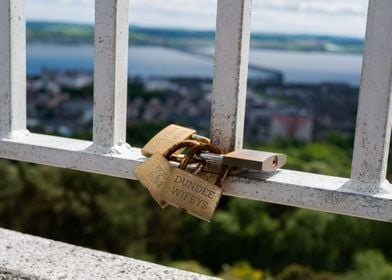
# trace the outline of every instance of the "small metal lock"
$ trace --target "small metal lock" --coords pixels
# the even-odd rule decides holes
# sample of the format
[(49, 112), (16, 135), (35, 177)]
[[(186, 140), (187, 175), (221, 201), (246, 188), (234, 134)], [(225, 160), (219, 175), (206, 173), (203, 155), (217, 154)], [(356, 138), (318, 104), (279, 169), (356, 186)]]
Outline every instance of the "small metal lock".
[[(142, 154), (150, 157), (134, 169), (134, 174), (149, 191), (152, 196), (162, 208), (171, 205), (181, 210), (206, 221), (210, 221), (223, 193), (222, 185), (224, 180), (232, 168), (240, 168), (236, 170), (241, 172), (241, 168), (263, 171), (274, 171), (282, 167), (287, 161), (286, 155), (282, 154), (251, 150), (243, 149), (236, 150), (227, 154), (222, 154), (220, 148), (211, 144), (208, 138), (197, 135), (195, 130), (175, 125), (169, 125), (152, 138), (143, 148)], [(220, 166), (221, 170), (219, 175), (208, 173), (203, 170), (207, 163), (212, 163)], [(192, 173), (185, 171), (189, 165), (198, 163)]]
[(172, 146), (163, 154), (157, 153), (152, 156), (135, 168), (134, 174), (138, 179), (149, 191), (151, 195), (158, 204), (163, 208), (167, 207), (167, 203), (161, 198), (160, 194), (161, 190), (173, 168), (170, 164), (169, 160), (174, 153), (180, 149), (199, 145), (199, 142), (191, 140), (186, 140)]
[(184, 170), (197, 151), (202, 150), (214, 152), (220, 152), (219, 149), (213, 148), (209, 145), (200, 145), (191, 147), (185, 157), (180, 164), (179, 168), (173, 168), (165, 184), (162, 189), (161, 198), (171, 205), (183, 211), (208, 222), (211, 220), (212, 216), (215, 211), (223, 192), (222, 183), (228, 172), (228, 168), (223, 168), (221, 173), (216, 180), (215, 184), (213, 184), (200, 177), (196, 176), (197, 173), (201, 171), (205, 164), (201, 164), (192, 174)]
[(283, 154), (252, 150), (244, 149), (240, 149), (234, 151), (227, 154), (205, 153), (200, 153), (199, 157), (211, 163), (233, 167), (250, 169), (269, 172), (274, 171), (282, 167), (286, 164), (287, 160), (287, 156)]

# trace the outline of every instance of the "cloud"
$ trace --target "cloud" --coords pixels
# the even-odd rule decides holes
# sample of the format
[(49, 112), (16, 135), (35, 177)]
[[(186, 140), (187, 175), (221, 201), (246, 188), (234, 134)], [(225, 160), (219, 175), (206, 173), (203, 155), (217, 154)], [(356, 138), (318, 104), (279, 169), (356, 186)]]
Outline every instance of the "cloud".
[[(257, 31), (287, 33), (308, 33), (341, 35), (362, 37), (364, 33), (368, 0), (253, 0), (252, 30)], [(216, 0), (130, 0), (130, 23), (138, 25), (185, 28), (214, 29), (217, 4)], [(94, 0), (27, 0), (27, 15), (29, 19), (83, 22), (94, 22)]]
[(94, 2), (91, 0), (47, 0), (26, 0), (26, 15), (28, 20), (36, 20), (55, 21), (78, 22), (89, 23), (94, 21)]
[(253, 1), (253, 21), (252, 19), (253, 30), (258, 30), (270, 32), (299, 33), (310, 33), (349, 36), (363, 37), (365, 33), (368, 0), (280, 0), (258, 1)]
[(270, 0), (268, 1), (254, 1), (253, 6), (256, 10), (263, 9), (284, 11), (312, 13), (335, 15), (342, 14), (347, 16), (352, 15), (366, 16), (367, 0), (300, 0)]

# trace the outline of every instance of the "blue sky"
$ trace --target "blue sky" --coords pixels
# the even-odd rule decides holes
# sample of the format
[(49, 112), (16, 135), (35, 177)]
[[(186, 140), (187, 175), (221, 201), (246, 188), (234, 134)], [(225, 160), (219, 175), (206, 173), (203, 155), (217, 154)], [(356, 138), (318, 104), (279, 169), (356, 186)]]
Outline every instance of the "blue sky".
[[(368, 0), (253, 0), (252, 31), (281, 33), (322, 34), (357, 37), (364, 37)], [(130, 23), (142, 26), (186, 28), (197, 29), (215, 29), (216, 0), (130, 0)], [(59, 21), (92, 23), (94, 19), (94, 0), (26, 0), (27, 8), (27, 19), (32, 20)]]

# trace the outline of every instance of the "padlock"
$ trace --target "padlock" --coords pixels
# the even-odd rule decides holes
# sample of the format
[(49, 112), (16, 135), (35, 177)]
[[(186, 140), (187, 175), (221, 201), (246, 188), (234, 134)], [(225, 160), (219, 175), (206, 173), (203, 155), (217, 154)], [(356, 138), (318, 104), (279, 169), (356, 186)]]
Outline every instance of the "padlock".
[(157, 134), (143, 147), (141, 152), (145, 156), (149, 157), (156, 153), (163, 153), (175, 144), (184, 140), (192, 139), (201, 143), (209, 143), (210, 140), (207, 138), (196, 134), (195, 130), (184, 127), (177, 125), (171, 124), (162, 130)]
[(156, 153), (134, 169), (134, 174), (143, 186), (145, 186), (149, 191), (151, 195), (158, 204), (163, 208), (167, 207), (166, 202), (160, 198), (159, 194), (161, 187), (167, 179), (172, 167), (171, 166), (168, 160), (159, 153)]
[(173, 167), (170, 164), (169, 160), (174, 153), (178, 150), (183, 148), (196, 146), (200, 144), (199, 142), (191, 140), (185, 140), (170, 147), (164, 154), (158, 153), (155, 154), (142, 163), (134, 169), (134, 175), (137, 177), (141, 184), (145, 186), (149, 191), (151, 195), (158, 204), (163, 208), (167, 207), (167, 203), (161, 199), (160, 194), (162, 187), (166, 181)]
[[(216, 180), (215, 184), (213, 184), (204, 179), (199, 177), (195, 173), (190, 173), (184, 170), (192, 155), (196, 154), (200, 150), (204, 150), (208, 151), (211, 147), (202, 144), (191, 148), (190, 148), (184, 159), (179, 166), (182, 168), (174, 168), (172, 169), (168, 178), (161, 191), (161, 198), (171, 205), (181, 210), (201, 219), (209, 222), (219, 202), (223, 192), (222, 186), (223, 182), (229, 171), (226, 166), (222, 166), (221, 173)], [(213, 153), (218, 151), (214, 148)], [(196, 172), (201, 170), (199, 167)]]
[[(210, 144), (200, 144), (200, 146), (194, 148), (189, 150), (185, 157), (183, 161), (181, 161), (179, 167), (180, 169), (184, 169), (186, 168), (188, 164), (192, 163), (192, 159), (196, 157), (196, 160), (200, 162), (201, 161), (205, 163), (204, 166), (207, 165), (207, 161), (204, 159), (198, 156), (198, 154), (219, 155), (221, 154), (221, 149), (217, 146)], [(212, 169), (211, 168), (209, 172), (199, 172), (197, 175), (202, 178), (208, 181), (212, 182), (216, 182), (217, 178), (219, 181), (224, 179), (225, 178), (227, 174), (224, 174), (220, 173), (220, 177), (216, 178), (216, 174), (210, 172), (213, 170), (215, 171), (223, 168), (226, 166), (222, 166), (221, 162), (218, 163), (220, 164), (215, 164), (216, 168)], [(228, 172), (232, 169), (228, 168), (227, 167), (227, 172)]]
[(201, 159), (205, 160), (210, 163), (221, 165), (226, 165), (232, 167), (251, 169), (256, 170), (269, 172), (274, 171), (282, 167), (286, 164), (287, 160), (287, 156), (284, 154), (266, 152), (262, 151), (243, 149), (239, 149), (234, 151), (227, 154), (205, 153), (200, 153), (199, 156)]

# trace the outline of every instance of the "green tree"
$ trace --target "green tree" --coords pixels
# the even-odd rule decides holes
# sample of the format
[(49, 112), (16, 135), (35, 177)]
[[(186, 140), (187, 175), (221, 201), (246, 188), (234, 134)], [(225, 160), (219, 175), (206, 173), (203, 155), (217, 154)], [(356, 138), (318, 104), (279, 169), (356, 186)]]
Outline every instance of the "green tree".
[(17, 224), (19, 223), (15, 219), (15, 213), (20, 210), (21, 205), (16, 198), (19, 197), (24, 188), (24, 183), (21, 179), (18, 167), (16, 164), (12, 164), (6, 161), (0, 161), (0, 221), (0, 226), (11, 228), (15, 225), (17, 227), (14, 229), (18, 229)]
[[(135, 256), (142, 255), (145, 251), (147, 226), (151, 213), (145, 210), (148, 196), (141, 188), (135, 188), (135, 182), (99, 175), (68, 170), (62, 170), (45, 166), (38, 166), (27, 164), (10, 165), (4, 162), (0, 172), (7, 172), (9, 179), (0, 182), (0, 194), (8, 194), (9, 202), (0, 204), (0, 217), (9, 216), (12, 211), (12, 219), (4, 219), (0, 221), (1, 226), (46, 237), (71, 243), (113, 252)], [(22, 182), (14, 178), (19, 178)]]
[(310, 267), (308, 267), (296, 264), (294, 264), (287, 267), (280, 273), (276, 276), (276, 280), (336, 280), (337, 278), (334, 274), (326, 272), (317, 272), (313, 271)]
[(224, 266), (224, 271), (218, 276), (226, 280), (261, 280), (265, 279), (263, 271), (260, 270), (252, 267), (248, 262), (239, 262), (231, 266)]
[(388, 280), (392, 279), (392, 264), (386, 261), (383, 255), (380, 251), (374, 250), (369, 250), (357, 254), (354, 259), (353, 269), (348, 272), (344, 274), (339, 278), (342, 280), (366, 280), (370, 279), (375, 280)]

